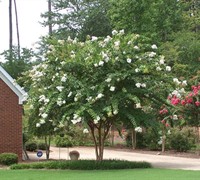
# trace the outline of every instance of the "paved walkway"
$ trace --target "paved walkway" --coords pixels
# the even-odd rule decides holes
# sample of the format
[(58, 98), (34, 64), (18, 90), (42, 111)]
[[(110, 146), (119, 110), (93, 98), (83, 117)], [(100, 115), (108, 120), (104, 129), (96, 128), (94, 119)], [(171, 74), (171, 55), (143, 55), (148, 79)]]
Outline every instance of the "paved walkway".
[[(151, 163), (153, 167), (158, 168), (176, 169), (191, 170), (200, 170), (200, 159), (186, 158), (179, 157), (175, 157), (160, 155), (155, 154), (155, 155), (137, 153), (135, 152), (129, 152), (121, 150), (105, 149), (104, 154), (104, 159), (117, 159), (121, 160), (138, 161), (145, 161)], [(63, 148), (51, 147), (51, 151), (50, 156), (51, 159), (69, 159), (68, 153), (72, 150), (76, 150), (79, 151), (80, 155), (80, 159), (95, 159), (95, 153), (94, 148), (90, 147), (83, 147)], [(29, 153), (30, 160), (34, 160), (38, 159), (36, 153)], [(41, 159), (45, 159), (45, 152), (42, 158), (41, 156)]]

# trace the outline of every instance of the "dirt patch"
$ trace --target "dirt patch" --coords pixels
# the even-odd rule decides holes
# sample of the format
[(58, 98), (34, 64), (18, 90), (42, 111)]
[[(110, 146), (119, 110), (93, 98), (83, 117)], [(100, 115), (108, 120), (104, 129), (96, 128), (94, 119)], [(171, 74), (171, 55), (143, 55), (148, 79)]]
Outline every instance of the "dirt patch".
[(9, 167), (8, 166), (0, 165), (0, 169), (9, 169)]

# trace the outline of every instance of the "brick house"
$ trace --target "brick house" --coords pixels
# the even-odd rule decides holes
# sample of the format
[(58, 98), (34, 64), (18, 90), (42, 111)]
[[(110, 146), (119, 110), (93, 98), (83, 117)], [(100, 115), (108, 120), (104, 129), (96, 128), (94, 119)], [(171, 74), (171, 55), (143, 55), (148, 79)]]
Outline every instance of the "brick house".
[(23, 148), (22, 139), (22, 119), (23, 109), (22, 105), (25, 97), (25, 92), (20, 86), (16, 84), (11, 76), (0, 66), (0, 153), (8, 152), (17, 154), (20, 162), (22, 159), (22, 152)]

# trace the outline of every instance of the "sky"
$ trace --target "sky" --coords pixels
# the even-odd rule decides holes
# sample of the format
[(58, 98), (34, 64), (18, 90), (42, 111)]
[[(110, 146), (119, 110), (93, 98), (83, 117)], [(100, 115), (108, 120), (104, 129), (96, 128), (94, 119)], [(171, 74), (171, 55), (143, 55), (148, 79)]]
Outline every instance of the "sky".
[[(17, 3), (18, 13), (19, 28), (20, 40), (21, 47), (32, 48), (37, 41), (38, 41), (40, 36), (45, 35), (47, 34), (48, 30), (48, 28), (42, 27), (42, 25), (38, 22), (42, 22), (43, 20), (40, 16), (40, 14), (47, 11), (48, 9), (48, 5), (47, 0), (16, 0)], [(8, 0), (0, 0), (0, 53), (4, 51), (5, 50), (9, 49), (9, 24), (8, 19), (9, 21), (8, 14), (9, 16), (8, 6), (9, 8)], [(14, 9), (14, 3), (13, 6), (13, 44), (17, 46), (17, 37), (16, 33)]]

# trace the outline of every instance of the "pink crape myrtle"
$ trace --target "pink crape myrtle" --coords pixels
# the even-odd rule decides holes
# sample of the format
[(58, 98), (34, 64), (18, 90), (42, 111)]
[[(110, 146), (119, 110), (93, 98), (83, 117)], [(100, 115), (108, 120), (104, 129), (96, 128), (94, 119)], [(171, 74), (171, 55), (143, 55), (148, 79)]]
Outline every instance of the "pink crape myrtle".
[(199, 85), (193, 86), (192, 87), (192, 91), (188, 93), (184, 96), (179, 97), (176, 95), (171, 96), (171, 98), (169, 95), (168, 99), (169, 99), (171, 104), (175, 106), (180, 105), (185, 106), (189, 105), (193, 105), (197, 107), (199, 107), (200, 105), (200, 83)]

